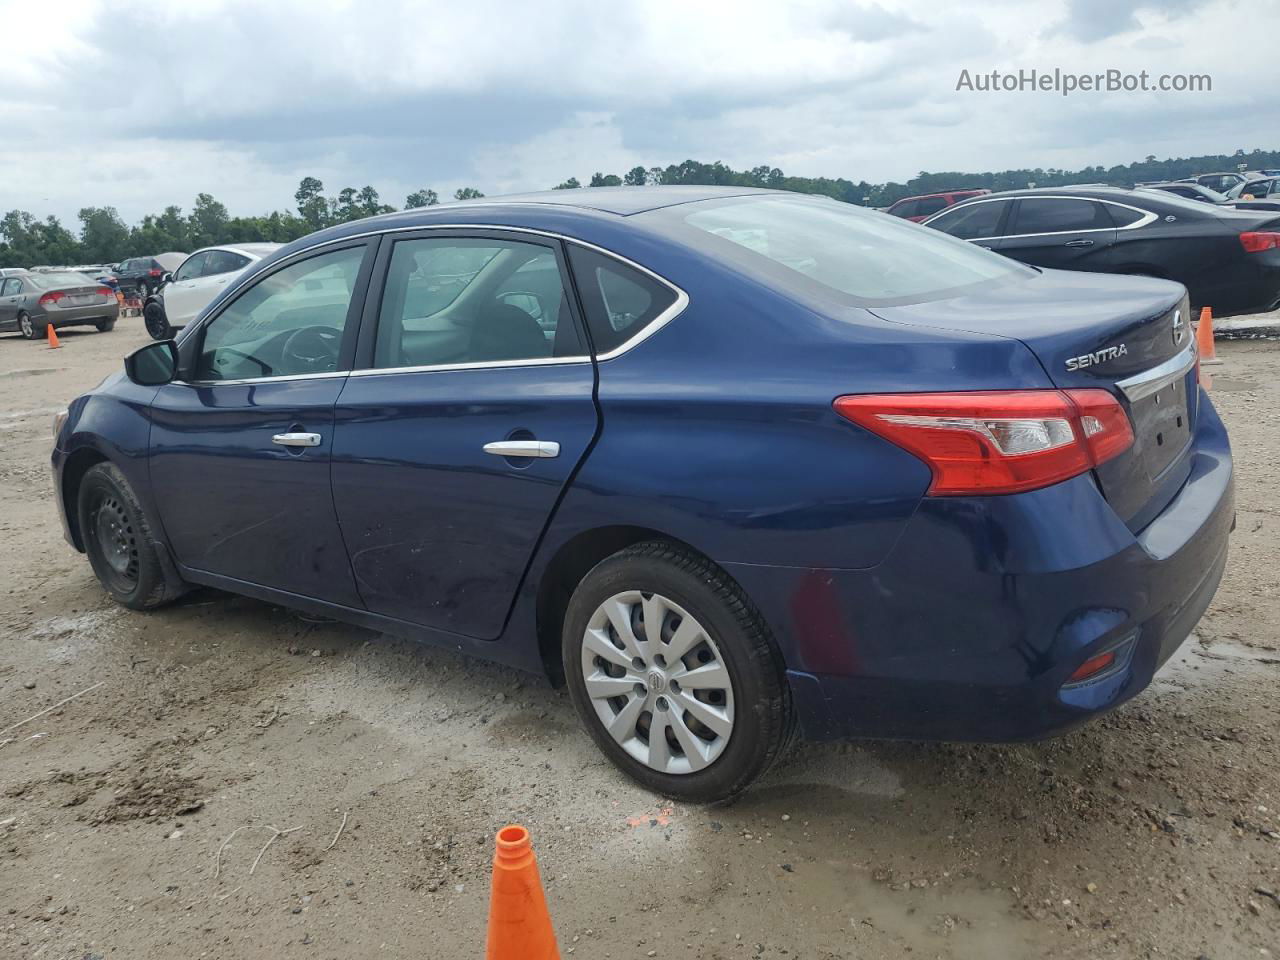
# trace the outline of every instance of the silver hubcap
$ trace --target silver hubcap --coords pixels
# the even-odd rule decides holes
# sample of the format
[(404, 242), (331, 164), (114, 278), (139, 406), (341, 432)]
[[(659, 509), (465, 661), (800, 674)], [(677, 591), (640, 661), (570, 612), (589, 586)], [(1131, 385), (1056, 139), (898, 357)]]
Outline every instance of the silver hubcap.
[(24, 315), (21, 319), (20, 324), (21, 329), (24, 335), (28, 337), (33, 336), (34, 330), (30, 318)]
[(730, 740), (734, 721), (733, 689), (728, 668), (713, 638), (696, 620), (673, 601), (656, 594), (628, 591), (609, 598), (592, 615), (583, 638), (581, 664), (587, 694), (604, 728), (629, 755), (652, 769), (667, 774), (686, 774), (702, 770), (718, 759)]

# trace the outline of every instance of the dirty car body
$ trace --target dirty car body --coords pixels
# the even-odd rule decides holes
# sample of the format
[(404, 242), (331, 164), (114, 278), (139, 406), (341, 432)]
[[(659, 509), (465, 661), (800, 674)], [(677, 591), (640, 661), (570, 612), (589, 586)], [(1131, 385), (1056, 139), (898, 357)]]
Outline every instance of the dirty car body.
[[(1066, 730), (1140, 692), (1200, 618), (1221, 579), (1234, 517), (1231, 458), (1225, 429), (1200, 383), (1184, 288), (1164, 280), (1033, 269), (919, 226), (827, 200), (711, 187), (568, 191), (411, 211), (335, 227), (296, 242), (248, 269), (179, 336), (172, 378), (148, 387), (119, 374), (71, 403), (52, 461), (68, 539), (81, 550), (92, 540), (80, 484), (96, 464), (111, 463), (133, 489), (166, 581), (223, 588), (573, 681), (574, 596), (622, 551), (678, 556), (734, 595), (733, 615), (751, 626), (755, 668), (731, 656), (732, 636), (711, 647), (734, 677), (728, 695), (749, 708), (755, 669), (778, 672), (777, 708), (806, 735), (1017, 741)], [(627, 749), (649, 750), (683, 773), (652, 734), (679, 669), (635, 674), (649, 718)], [(604, 719), (625, 716), (630, 673), (613, 672), (622, 694), (597, 706)], [(217, 325), (241, 310), (254, 336), (231, 345)], [(331, 331), (329, 345), (311, 343), (313, 322)], [(274, 282), (284, 300), (259, 319)], [(637, 583), (636, 611), (656, 588)]]

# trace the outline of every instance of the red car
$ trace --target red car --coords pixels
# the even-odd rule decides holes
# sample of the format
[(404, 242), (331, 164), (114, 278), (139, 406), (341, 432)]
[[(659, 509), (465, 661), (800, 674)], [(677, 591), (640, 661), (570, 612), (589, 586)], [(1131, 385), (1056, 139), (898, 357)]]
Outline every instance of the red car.
[(916, 222), (921, 222), (940, 211), (965, 199), (991, 193), (989, 189), (976, 189), (953, 191), (904, 198), (899, 200), (886, 209), (887, 213)]

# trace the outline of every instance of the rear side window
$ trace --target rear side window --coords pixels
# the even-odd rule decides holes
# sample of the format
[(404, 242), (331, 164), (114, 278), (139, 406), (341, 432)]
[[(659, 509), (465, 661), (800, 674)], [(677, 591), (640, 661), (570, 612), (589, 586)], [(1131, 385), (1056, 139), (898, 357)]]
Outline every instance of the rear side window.
[(919, 216), (928, 216), (945, 209), (948, 205), (946, 197), (931, 197), (927, 198), (923, 198), (917, 202), (917, 207), (914, 215)]
[(432, 238), (397, 240), (389, 264), (379, 316), (374, 361), (375, 368), (393, 368), (540, 360), (583, 355), (574, 320), (566, 307), (563, 279), (554, 248), (546, 245), (500, 239)]
[(915, 200), (901, 201), (891, 206), (889, 213), (897, 217), (908, 218), (917, 215), (919, 201)]
[(249, 260), (245, 257), (228, 251), (214, 250), (207, 253), (208, 258), (202, 274), (204, 276), (210, 276), (239, 270), (248, 264)]
[(1113, 223), (1101, 205), (1093, 201), (1081, 199), (1040, 197), (1036, 198), (1025, 198), (1020, 201), (1012, 234), (1018, 235), (1081, 231), (1113, 228)]
[(0, 295), (15, 295), (21, 292), (22, 286), (20, 281), (14, 278), (11, 278), (4, 281), (0, 291)]
[(569, 244), (569, 259), (584, 306), (587, 324), (596, 353), (605, 354), (619, 347), (658, 320), (677, 301), (677, 294), (672, 288), (649, 275), (593, 250)]
[(1124, 227), (1136, 222), (1146, 216), (1145, 212), (1129, 207), (1109, 203), (1104, 205), (1116, 227)]
[(1010, 201), (991, 201), (958, 206), (932, 221), (928, 225), (956, 237), (967, 240), (997, 237), (1002, 216)]

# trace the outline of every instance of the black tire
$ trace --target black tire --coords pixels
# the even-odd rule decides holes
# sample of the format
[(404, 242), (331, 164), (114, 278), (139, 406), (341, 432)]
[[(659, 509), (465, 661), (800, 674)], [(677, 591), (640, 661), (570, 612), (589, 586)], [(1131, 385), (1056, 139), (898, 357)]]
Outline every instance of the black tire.
[(144, 326), (151, 337), (157, 341), (170, 339), (173, 334), (173, 329), (168, 322), (162, 306), (158, 301), (147, 302), (143, 309)]
[(43, 334), (43, 327), (39, 327), (35, 322), (31, 320), (30, 316), (24, 312), (19, 314), (17, 318), (18, 328), (23, 337), (29, 340), (33, 340), (40, 339)]
[(185, 585), (173, 583), (166, 577), (144, 512), (129, 484), (116, 465), (104, 462), (91, 467), (82, 478), (78, 496), (78, 521), (84, 547), (92, 568), (103, 586), (116, 602), (135, 610), (152, 609), (171, 601), (185, 592)]
[(112, 319), (98, 320), (95, 324), (96, 329), (100, 332), (108, 332), (114, 329), (116, 321)]
[[(781, 656), (762, 616), (737, 584), (719, 567), (688, 549), (667, 542), (651, 541), (629, 547), (601, 562), (586, 575), (574, 591), (565, 613), (562, 652), (568, 689), (577, 712), (598, 746), (621, 770), (650, 790), (688, 802), (703, 803), (729, 801), (769, 769), (789, 745), (795, 730), (795, 718)], [(587, 693), (582, 661), (584, 637), (591, 617), (607, 599), (628, 590), (661, 595), (686, 610), (713, 639), (729, 675), (735, 708), (732, 731), (721, 753), (704, 769), (676, 774), (659, 771), (636, 759), (608, 733)]]
[(139, 299), (144, 300), (151, 295), (151, 291), (146, 281), (140, 280), (137, 284), (137, 294)]

